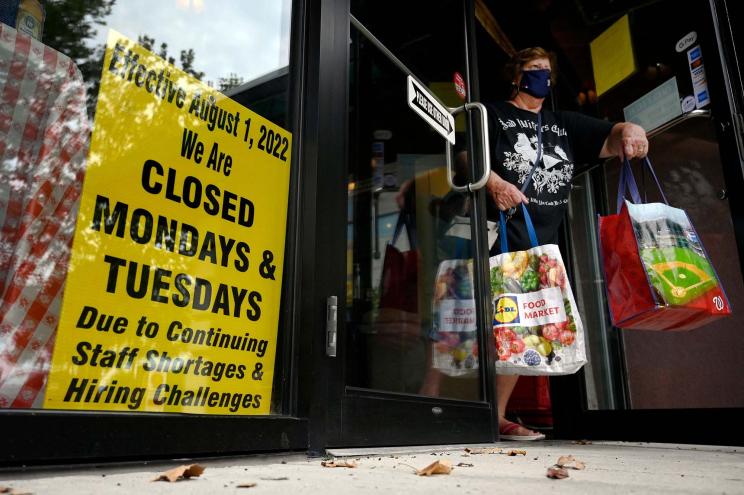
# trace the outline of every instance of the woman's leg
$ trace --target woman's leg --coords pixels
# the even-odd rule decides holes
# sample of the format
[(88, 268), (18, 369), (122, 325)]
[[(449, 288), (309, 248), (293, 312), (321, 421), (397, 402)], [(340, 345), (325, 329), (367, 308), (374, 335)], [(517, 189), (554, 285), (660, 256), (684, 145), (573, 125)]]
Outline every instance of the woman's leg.
[(544, 438), (542, 434), (535, 432), (515, 423), (509, 421), (505, 419), (505, 415), (507, 404), (519, 378), (519, 375), (497, 375), (496, 380), (499, 421), (499, 431), (503, 439), (516, 440), (524, 439), (525, 440), (536, 440)]
[(498, 406), (499, 420), (502, 421), (505, 419), (505, 413), (507, 404), (519, 378), (519, 375), (496, 375), (496, 387)]

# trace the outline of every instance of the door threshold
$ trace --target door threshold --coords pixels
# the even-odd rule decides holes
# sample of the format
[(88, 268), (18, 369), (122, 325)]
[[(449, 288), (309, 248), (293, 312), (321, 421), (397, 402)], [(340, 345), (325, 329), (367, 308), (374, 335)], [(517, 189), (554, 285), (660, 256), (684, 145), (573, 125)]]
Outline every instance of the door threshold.
[(377, 455), (402, 455), (454, 451), (461, 451), (467, 448), (492, 448), (496, 446), (503, 446), (503, 442), (499, 443), (480, 443), (458, 444), (436, 445), (401, 446), (379, 447), (355, 448), (330, 448), (326, 449), (326, 453), (331, 456), (338, 457), (353, 457)]

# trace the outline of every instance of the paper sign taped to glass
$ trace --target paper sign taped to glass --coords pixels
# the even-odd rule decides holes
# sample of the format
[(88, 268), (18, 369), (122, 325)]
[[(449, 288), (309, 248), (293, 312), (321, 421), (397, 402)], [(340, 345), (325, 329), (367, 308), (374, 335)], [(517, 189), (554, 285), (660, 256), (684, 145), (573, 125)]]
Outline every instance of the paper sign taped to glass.
[(61, 409), (244, 415), (270, 413), (281, 288), (292, 134), (209, 87), (113, 30), (107, 41), (99, 95), (60, 315), (49, 373), (38, 380), (39, 391), (46, 385), (43, 408)]

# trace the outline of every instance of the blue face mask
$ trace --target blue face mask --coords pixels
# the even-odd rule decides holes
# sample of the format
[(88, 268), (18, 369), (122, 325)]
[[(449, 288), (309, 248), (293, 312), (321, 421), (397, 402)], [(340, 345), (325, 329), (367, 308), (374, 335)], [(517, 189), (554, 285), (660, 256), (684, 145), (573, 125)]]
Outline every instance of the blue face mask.
[(528, 94), (537, 98), (546, 98), (550, 93), (550, 70), (544, 69), (540, 69), (536, 70), (523, 70), (519, 88)]

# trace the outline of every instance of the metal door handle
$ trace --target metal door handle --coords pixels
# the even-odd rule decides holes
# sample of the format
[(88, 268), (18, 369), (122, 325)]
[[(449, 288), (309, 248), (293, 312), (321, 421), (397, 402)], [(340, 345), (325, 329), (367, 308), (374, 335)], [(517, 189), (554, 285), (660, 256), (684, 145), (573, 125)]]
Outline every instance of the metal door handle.
[(458, 186), (454, 184), (453, 179), (452, 160), (451, 156), (452, 152), (452, 147), (449, 141), (446, 142), (447, 178), (451, 189), (457, 192), (475, 191), (485, 186), (490, 176), (490, 147), (489, 138), (487, 109), (483, 104), (476, 102), (472, 102), (450, 110), (451, 114), (455, 115), (463, 111), (470, 110), (479, 110), (481, 117), (481, 138), (483, 165), (484, 169), (482, 177), (476, 183), (469, 183), (464, 186)]

